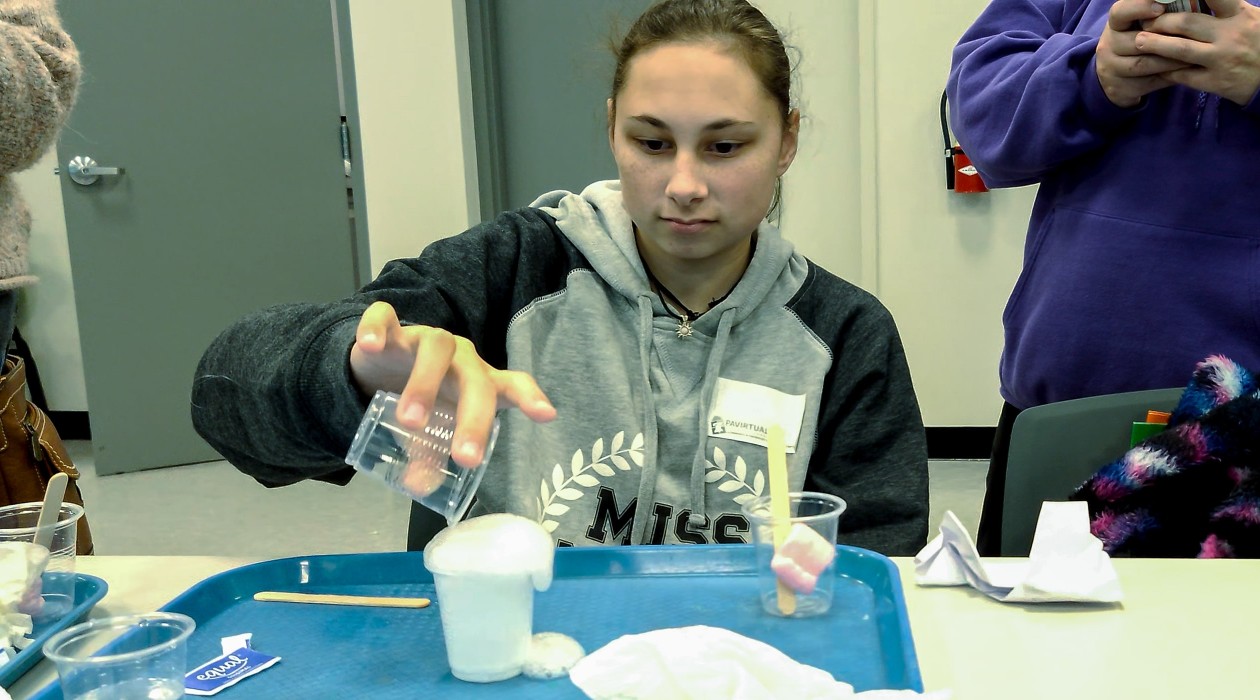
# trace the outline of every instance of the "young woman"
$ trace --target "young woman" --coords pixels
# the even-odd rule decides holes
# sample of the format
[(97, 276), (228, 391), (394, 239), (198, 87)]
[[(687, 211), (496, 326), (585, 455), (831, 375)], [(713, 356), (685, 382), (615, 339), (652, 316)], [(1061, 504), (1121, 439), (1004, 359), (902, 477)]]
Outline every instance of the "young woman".
[(369, 396), (380, 388), (401, 393), (400, 412), (418, 422), (439, 395), (459, 402), (453, 457), (464, 466), (478, 465), (494, 412), (508, 407), (472, 513), (510, 512), (538, 519), (563, 544), (749, 542), (740, 504), (766, 490), (766, 427), (779, 423), (787, 436), (790, 488), (831, 492), (848, 500), (841, 540), (890, 554), (912, 554), (926, 541), (928, 500), (924, 431), (893, 319), (877, 300), (798, 255), (765, 218), (796, 152), (800, 117), (789, 101), (790, 67), (781, 37), (771, 23), (745, 0), (665, 0), (641, 15), (620, 45), (608, 108), (609, 139), (621, 180), (591, 184), (580, 194), (557, 192), (430, 247), (417, 258), (392, 262), (360, 293), (337, 304), (278, 307), (247, 317), (222, 334), (206, 353), (193, 390), (193, 416), (199, 431), (236, 466), (269, 486), (311, 478), (343, 483), (354, 473), (341, 462)]

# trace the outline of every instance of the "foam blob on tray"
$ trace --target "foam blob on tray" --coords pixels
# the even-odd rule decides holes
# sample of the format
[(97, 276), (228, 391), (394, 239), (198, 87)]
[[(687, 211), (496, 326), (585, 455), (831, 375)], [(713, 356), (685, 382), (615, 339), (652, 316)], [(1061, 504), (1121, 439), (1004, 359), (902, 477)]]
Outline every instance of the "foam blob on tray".
[(559, 678), (567, 675), (570, 669), (586, 655), (583, 647), (573, 638), (557, 632), (544, 632), (533, 635), (522, 672), (528, 678), (544, 680)]

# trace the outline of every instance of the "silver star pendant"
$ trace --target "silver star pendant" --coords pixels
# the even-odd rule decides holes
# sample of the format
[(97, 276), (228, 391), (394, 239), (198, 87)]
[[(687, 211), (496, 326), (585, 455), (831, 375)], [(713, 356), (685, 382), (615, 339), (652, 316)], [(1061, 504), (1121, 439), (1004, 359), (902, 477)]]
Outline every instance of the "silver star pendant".
[(684, 318), (679, 320), (676, 332), (678, 338), (686, 338), (691, 336), (693, 332), (690, 320)]

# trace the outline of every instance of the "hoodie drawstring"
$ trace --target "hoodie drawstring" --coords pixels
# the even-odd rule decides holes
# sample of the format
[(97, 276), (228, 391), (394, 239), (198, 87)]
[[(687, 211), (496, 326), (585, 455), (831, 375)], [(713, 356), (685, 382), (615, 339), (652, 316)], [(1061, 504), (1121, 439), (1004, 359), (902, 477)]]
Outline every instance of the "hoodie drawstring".
[(652, 297), (644, 295), (638, 297), (638, 310), (640, 330), (640, 341), (639, 346), (643, 386), (648, 388), (644, 393), (644, 409), (643, 423), (645, 435), (644, 451), (647, 456), (642, 469), (631, 531), (631, 542), (637, 544), (649, 544), (645, 539), (645, 532), (651, 517), (651, 508), (654, 498), (658, 453), (658, 433), (653, 391), (651, 390), (650, 355), (654, 338)]
[(707, 458), (706, 454), (708, 427), (708, 412), (734, 321), (736, 309), (731, 307), (722, 313), (714, 341), (706, 365), (700, 398), (699, 409), (698, 447), (693, 459), (690, 483), (691, 508), (690, 524), (695, 527), (702, 527), (706, 518), (706, 486), (705, 477)]
[[(705, 436), (708, 430), (707, 415), (737, 312), (736, 307), (724, 311), (719, 319), (718, 329), (706, 363), (698, 413), (698, 446), (693, 458), (690, 480), (690, 525), (702, 528), (706, 515), (706, 488), (705, 476), (707, 461)], [(630, 541), (638, 544), (648, 544), (646, 530), (651, 518), (650, 506), (653, 502), (659, 453), (657, 423), (653, 396), (649, 389), (644, 400), (645, 452), (650, 456), (645, 460), (640, 479)], [(641, 296), (638, 303), (640, 326), (640, 353), (642, 377), (645, 385), (650, 387), (650, 354), (654, 339), (652, 297)]]
[[(1197, 101), (1197, 109), (1194, 128), (1196, 132), (1200, 129), (1203, 117), (1207, 109), (1210, 94), (1205, 91), (1199, 91)], [(1219, 138), (1221, 104), (1219, 95), (1212, 94), (1211, 99), (1213, 111), (1213, 134)]]

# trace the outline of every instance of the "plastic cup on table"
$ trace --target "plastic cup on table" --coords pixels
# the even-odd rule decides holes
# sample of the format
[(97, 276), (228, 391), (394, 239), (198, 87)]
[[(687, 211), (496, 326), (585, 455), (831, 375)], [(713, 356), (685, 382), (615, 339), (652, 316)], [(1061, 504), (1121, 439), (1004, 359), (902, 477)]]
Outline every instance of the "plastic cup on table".
[[(829, 494), (814, 492), (790, 492), (789, 497), (789, 517), (781, 522), (772, 515), (770, 496), (765, 496), (747, 501), (742, 508), (752, 530), (756, 559), (758, 593), (764, 610), (772, 615), (795, 618), (810, 617), (827, 613), (830, 609), (834, 592), (838, 523), (847, 505), (843, 499)], [(789, 589), (795, 600), (795, 607), (780, 605), (779, 598), (783, 587)], [(776, 549), (774, 535), (776, 526), (786, 533), (783, 543)]]
[(520, 516), (498, 513), (473, 518), (440, 531), (424, 549), (424, 564), (434, 577), (436, 595), (451, 674), (464, 681), (484, 683), (508, 679), (520, 674), (524, 668), (532, 636), (534, 590), (545, 591), (552, 581), (555, 544), (551, 536), (538, 522)]
[(159, 612), (97, 619), (73, 626), (54, 635), (44, 645), (44, 655), (56, 665), (64, 700), (164, 700), (184, 697), (184, 678), (187, 671), (187, 640), (195, 628), (195, 622), (183, 614)]
[(359, 471), (369, 474), (428, 508), (444, 516), (448, 524), (456, 523), (465, 515), (483, 475), (498, 433), (499, 421), (495, 418), (485, 447), (481, 464), (475, 469), (462, 468), (450, 459), (451, 441), (455, 426), (455, 407), (440, 401), (431, 412), (426, 426), (418, 432), (401, 426), (396, 416), (399, 395), (378, 390), (367, 408), (345, 460)]
[[(49, 560), (41, 581), (42, 589), (41, 599), (19, 605), (18, 611), (32, 615), (33, 620), (40, 622), (59, 619), (75, 607), (77, 523), (84, 513), (82, 506), (71, 503), (61, 503), (48, 544)], [(42, 502), (31, 502), (0, 507), (0, 542), (34, 542), (39, 529), (38, 525)]]

